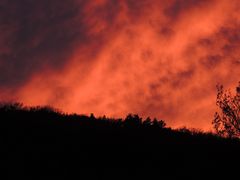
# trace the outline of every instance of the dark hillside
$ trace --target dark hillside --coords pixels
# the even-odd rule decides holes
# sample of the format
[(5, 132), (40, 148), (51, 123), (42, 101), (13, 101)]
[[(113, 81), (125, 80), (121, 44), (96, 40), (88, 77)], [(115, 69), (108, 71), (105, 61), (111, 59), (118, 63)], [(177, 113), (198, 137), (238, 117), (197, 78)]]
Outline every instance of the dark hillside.
[(174, 130), (165, 127), (164, 121), (152, 121), (149, 119), (144, 121), (136, 115), (128, 115), (125, 120), (118, 119), (96, 118), (92, 115), (90, 117), (82, 115), (70, 114), (72, 115), (62, 113), (50, 108), (40, 107), (25, 108), (18, 104), (12, 105), (2, 105), (0, 109), (0, 116), (4, 138), (4, 142), (3, 147), (7, 147), (8, 151), (8, 172), (10, 176), (24, 177), (26, 179), (78, 179), (83, 176), (96, 179), (124, 179), (128, 177), (136, 178), (143, 177), (147, 179), (157, 176), (159, 180), (162, 177), (188, 177), (190, 176), (203, 178), (220, 176), (239, 175), (239, 165), (234, 164), (240, 162), (240, 143), (238, 139), (228, 139), (219, 137), (209, 133), (193, 132), (186, 129)]

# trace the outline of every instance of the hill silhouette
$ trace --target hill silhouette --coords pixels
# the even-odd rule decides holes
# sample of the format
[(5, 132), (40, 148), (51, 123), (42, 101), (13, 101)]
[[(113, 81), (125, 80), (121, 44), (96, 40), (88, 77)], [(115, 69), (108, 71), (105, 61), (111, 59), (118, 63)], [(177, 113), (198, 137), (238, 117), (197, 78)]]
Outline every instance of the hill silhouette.
[(202, 178), (222, 176), (238, 175), (238, 166), (234, 163), (239, 163), (240, 141), (237, 139), (223, 138), (213, 134), (199, 131), (192, 131), (185, 128), (175, 130), (167, 127), (164, 121), (152, 120), (148, 117), (145, 121), (137, 115), (133, 115), (129, 114), (125, 119), (113, 119), (105, 117), (96, 118), (92, 113), (91, 116), (63, 113), (50, 107), (24, 107), (22, 104), (17, 103), (13, 104), (2, 104), (0, 107), (0, 113), (1, 125), (4, 136), (4, 142), (3, 147), (7, 147), (8, 171), (10, 177), (23, 177), (26, 179), (78, 179), (82, 177), (97, 179), (113, 179), (138, 178), (143, 177), (150, 179), (157, 176), (156, 180), (165, 177), (169, 178), (176, 177), (198, 177)]

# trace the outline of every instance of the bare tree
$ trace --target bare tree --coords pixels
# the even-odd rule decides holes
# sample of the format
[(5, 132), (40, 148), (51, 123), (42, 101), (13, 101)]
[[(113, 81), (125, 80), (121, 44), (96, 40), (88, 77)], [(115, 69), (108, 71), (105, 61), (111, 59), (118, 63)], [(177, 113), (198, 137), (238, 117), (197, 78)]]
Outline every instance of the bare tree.
[(236, 87), (236, 94), (233, 95), (230, 90), (224, 90), (223, 86), (218, 84), (217, 89), (217, 94), (216, 105), (219, 107), (220, 111), (215, 113), (214, 119), (212, 123), (213, 123), (215, 129), (219, 135), (227, 137), (240, 137), (240, 81), (238, 87)]

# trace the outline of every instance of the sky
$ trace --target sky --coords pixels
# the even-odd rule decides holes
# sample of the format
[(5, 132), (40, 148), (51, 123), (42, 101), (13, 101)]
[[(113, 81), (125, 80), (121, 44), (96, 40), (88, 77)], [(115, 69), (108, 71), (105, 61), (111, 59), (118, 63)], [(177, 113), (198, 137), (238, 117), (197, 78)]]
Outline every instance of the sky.
[(96, 0), (43, 0), (39, 1), (25, 0), (0, 0), (0, 101), (6, 102), (13, 101), (22, 102), (26, 105), (50, 105), (69, 113), (74, 112), (82, 114), (93, 113), (97, 116), (124, 117), (129, 113), (136, 113), (144, 118), (148, 116), (165, 120), (170, 127), (180, 127), (184, 126), (208, 130), (212, 128), (211, 122), (216, 109), (216, 85), (219, 83), (230, 89), (236, 87), (240, 78), (240, 0), (234, 0)]

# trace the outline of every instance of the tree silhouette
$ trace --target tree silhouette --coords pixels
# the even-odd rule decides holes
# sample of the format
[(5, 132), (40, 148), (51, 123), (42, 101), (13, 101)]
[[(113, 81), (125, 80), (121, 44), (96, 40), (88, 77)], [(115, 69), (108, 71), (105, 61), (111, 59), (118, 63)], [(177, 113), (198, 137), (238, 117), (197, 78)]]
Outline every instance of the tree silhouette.
[(185, 171), (182, 175), (183, 168), (187, 169), (186, 174), (193, 178), (196, 177), (196, 173), (204, 172), (208, 175), (212, 172), (213, 177), (217, 177), (215, 172), (222, 171), (228, 178), (232, 173), (236, 176), (239, 168), (232, 161), (240, 162), (240, 141), (237, 139), (220, 137), (215, 134), (203, 132), (185, 128), (179, 129), (173, 129), (165, 127), (166, 123), (162, 120), (147, 118), (144, 120), (136, 114), (130, 114), (124, 119), (119, 119), (109, 118), (105, 116), (101, 117), (97, 117), (92, 114), (88, 115), (68, 114), (50, 107), (28, 107), (24, 106), (20, 103), (0, 104), (0, 113), (1, 131), (3, 135), (3, 141), (1, 145), (8, 159), (9, 164), (8, 169), (9, 174), (17, 175), (18, 178), (27, 179), (85, 179), (81, 176), (93, 177), (93, 179), (123, 179), (130, 178), (139, 179), (143, 177), (146, 179), (152, 179), (156, 177), (170, 179), (179, 173), (184, 179)]
[(148, 127), (152, 125), (152, 121), (150, 117), (147, 117), (143, 122), (143, 126), (146, 127)]
[(217, 89), (217, 96), (216, 105), (220, 108), (220, 112), (216, 112), (214, 118), (213, 122), (214, 127), (218, 134), (222, 136), (235, 137), (240, 137), (240, 81), (239, 84), (237, 88), (236, 89), (236, 94), (234, 95), (228, 90), (224, 90), (223, 86), (218, 84)]
[(166, 127), (166, 123), (162, 120), (160, 120), (160, 121), (155, 118), (154, 119), (152, 123), (153, 126), (159, 128), (165, 128)]
[(133, 114), (129, 114), (125, 119), (125, 126), (133, 127), (137, 127), (141, 126), (142, 122), (142, 118), (140, 118), (137, 114), (131, 115)]

